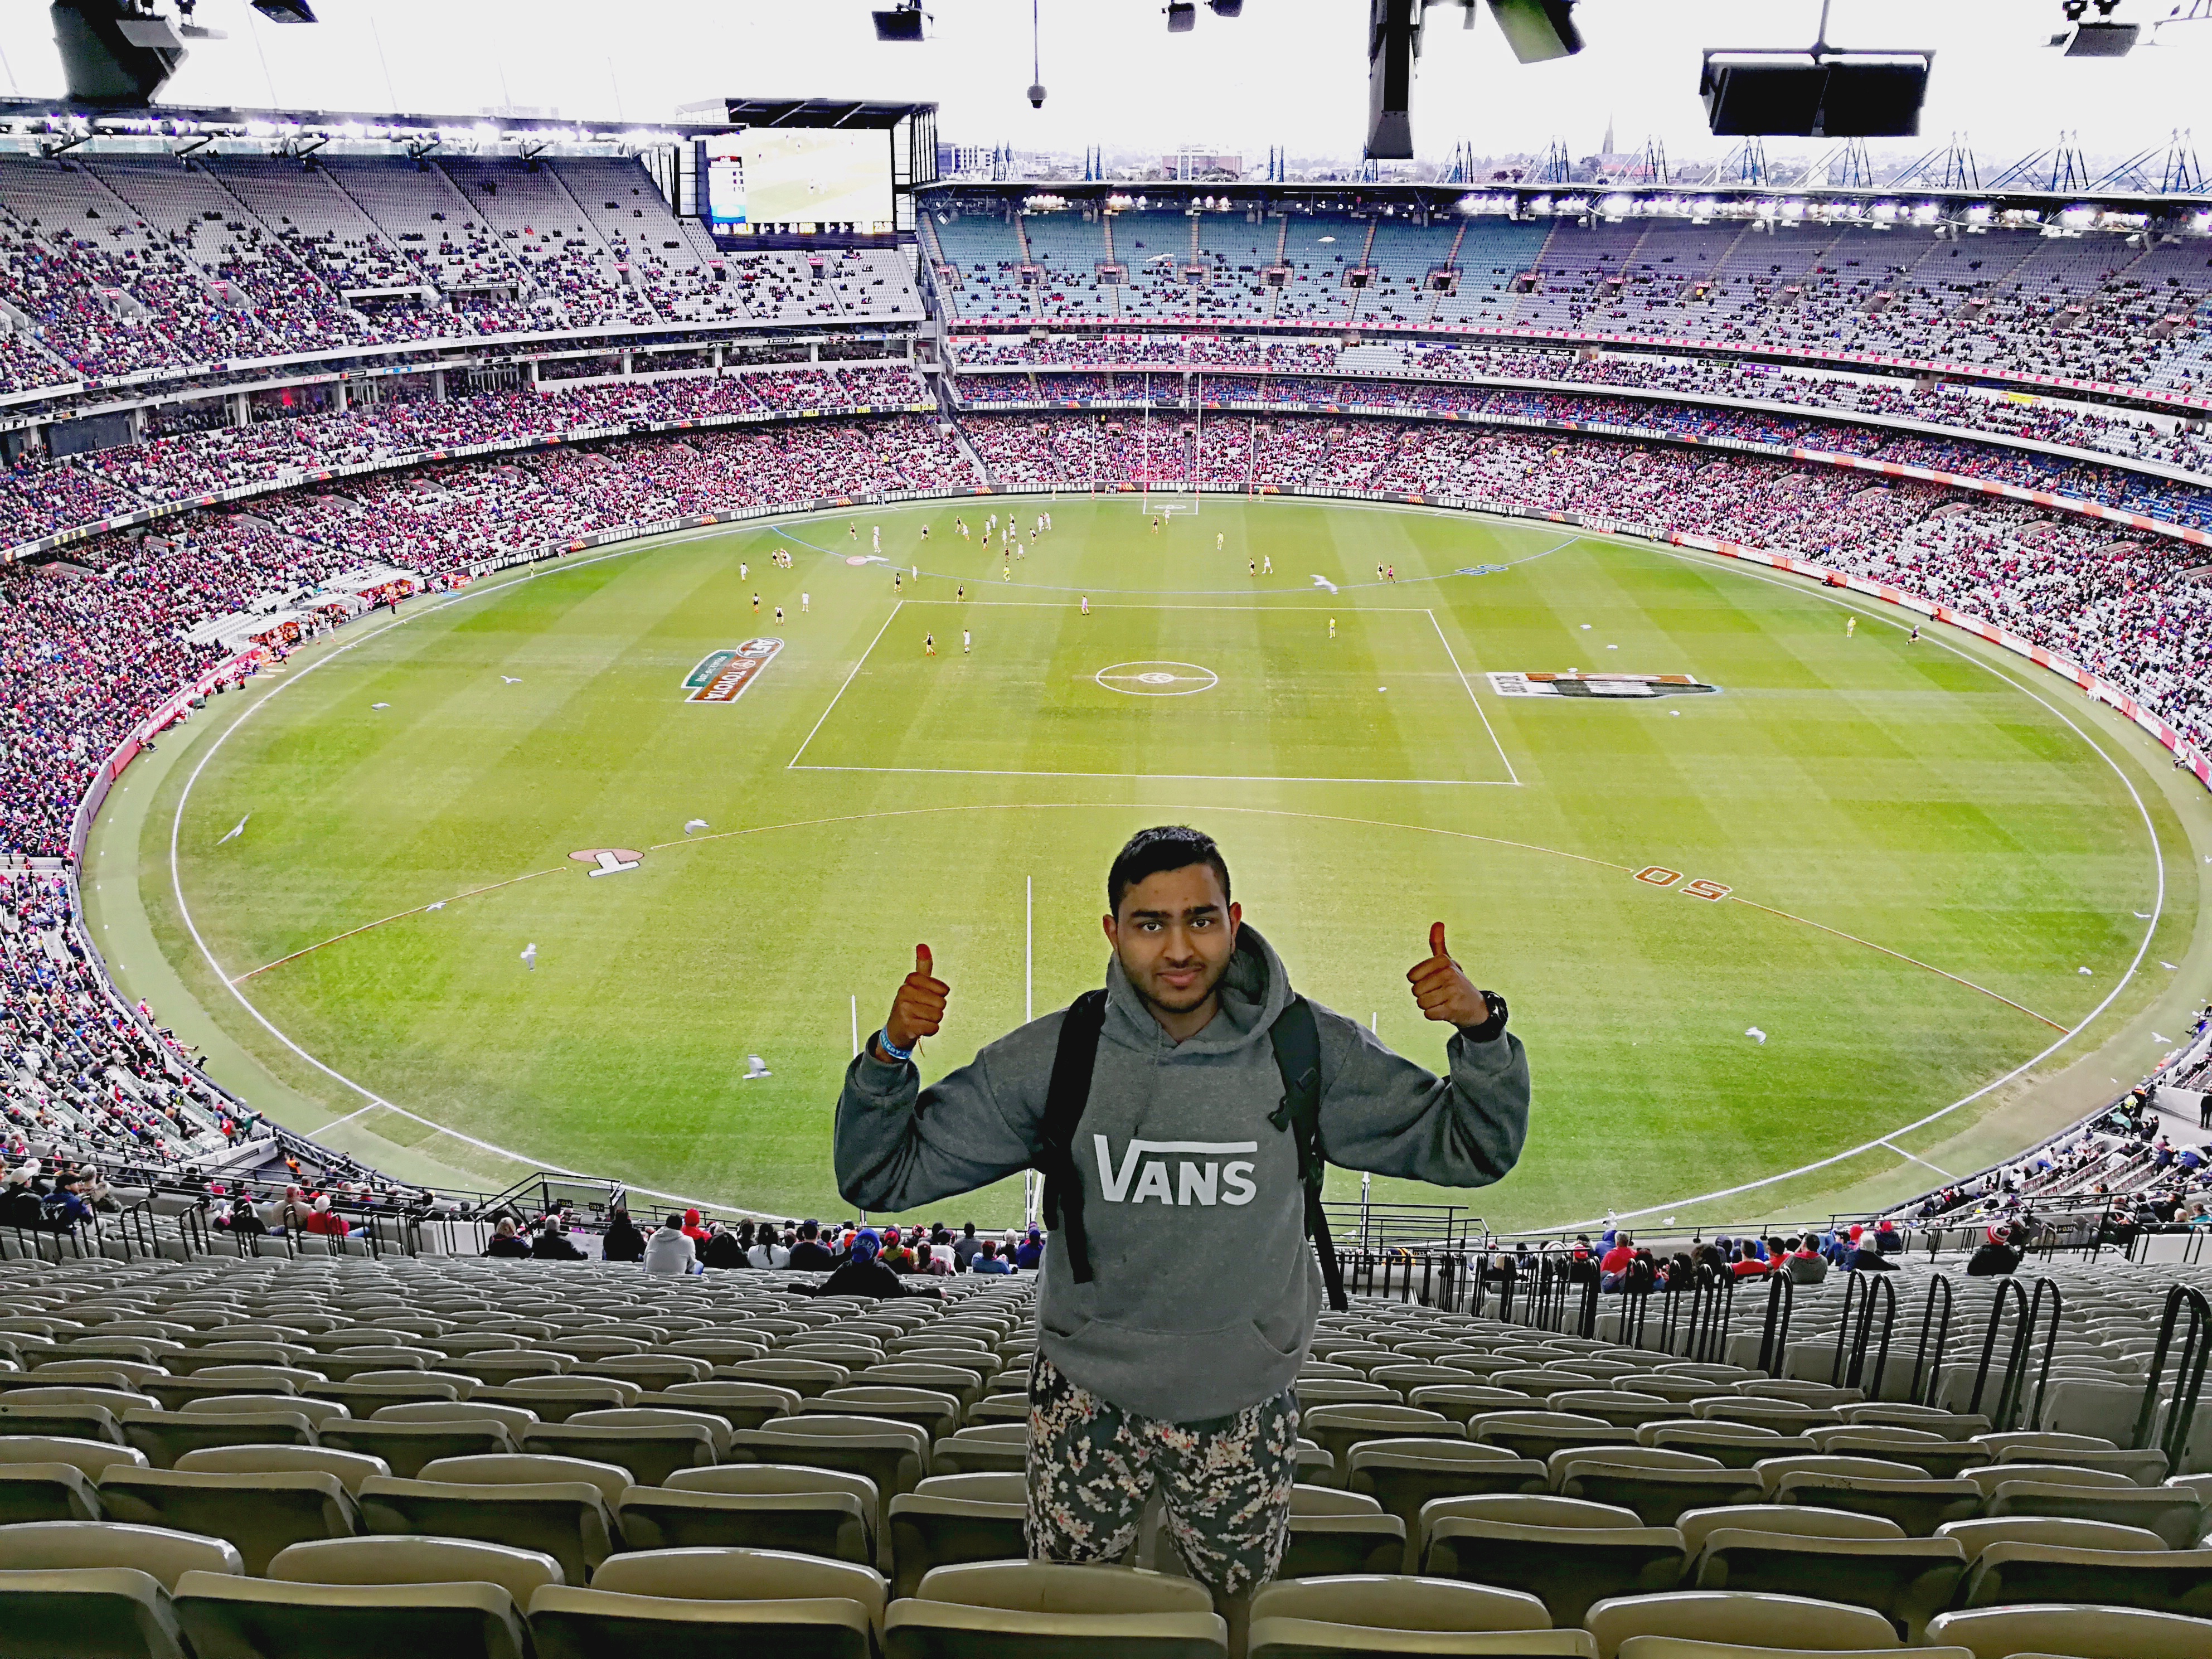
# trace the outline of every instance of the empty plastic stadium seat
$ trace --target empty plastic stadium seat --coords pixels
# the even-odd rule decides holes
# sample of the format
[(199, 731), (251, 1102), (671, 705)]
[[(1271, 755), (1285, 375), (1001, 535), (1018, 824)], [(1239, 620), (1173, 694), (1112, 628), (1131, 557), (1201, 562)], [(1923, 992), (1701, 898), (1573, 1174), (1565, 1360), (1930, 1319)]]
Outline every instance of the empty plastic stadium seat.
[(1883, 1650), (1897, 1644), (1888, 1620), (1869, 1609), (1794, 1595), (1698, 1590), (1607, 1599), (1591, 1607), (1583, 1624), (1596, 1638), (1600, 1659), (1618, 1659), (1626, 1643), (1639, 1636), (1662, 1636), (1772, 1649)]
[(525, 1659), (529, 1649), (522, 1622), (507, 1590), (492, 1583), (473, 1581), (403, 1585), (328, 1585), (192, 1573), (180, 1580), (175, 1600), (177, 1613), (198, 1659), (287, 1659), (310, 1651), (328, 1659), (389, 1659), (393, 1653), (434, 1653), (456, 1659)]
[(2199, 1659), (2212, 1648), (2212, 1620), (2130, 1609), (2074, 1606), (2038, 1605), (1960, 1610), (1941, 1614), (1929, 1622), (1928, 1641), (1965, 1648), (1977, 1659), (2012, 1659), (2012, 1656), (2030, 1656), (2032, 1659)]
[(740, 1549), (676, 1549), (613, 1558), (589, 1589), (550, 1584), (532, 1594), (529, 1606), (531, 1631), (542, 1659), (647, 1659), (702, 1647), (791, 1656), (793, 1659), (874, 1659), (884, 1626), (885, 1596), (882, 1580), (870, 1568), (783, 1552)]
[(1228, 1635), (1205, 1589), (1188, 1580), (1121, 1567), (1077, 1566), (1025, 1562), (942, 1567), (926, 1577), (915, 1597), (894, 1603), (884, 1617), (887, 1659), (1030, 1659), (1045, 1650), (1067, 1659), (1222, 1659)]
[(1586, 1632), (1553, 1630), (1541, 1601), (1524, 1594), (1449, 1581), (1401, 1576), (1310, 1577), (1264, 1586), (1251, 1598), (1249, 1659), (1301, 1659), (1325, 1654), (1422, 1653), (1465, 1655), (1487, 1652), (1595, 1659), (1595, 1641)]
[(105, 1659), (191, 1659), (171, 1597), (157, 1577), (136, 1568), (107, 1567), (0, 1571), (0, 1653), (10, 1659), (52, 1659), (52, 1656)]
[(0, 1525), (0, 1572), (47, 1571), (82, 1569), (129, 1567), (153, 1577), (170, 1591), (184, 1571), (198, 1571), (235, 1574), (245, 1571), (240, 1553), (229, 1541), (161, 1528), (113, 1522), (63, 1521)]
[(289, 1547), (271, 1559), (266, 1577), (273, 1581), (326, 1584), (380, 1585), (478, 1582), (495, 1583), (506, 1590), (518, 1608), (526, 1607), (538, 1588), (564, 1582), (560, 1564), (544, 1553), (476, 1540), (413, 1536), (368, 1536), (307, 1542)]
[(238, 1548), (249, 1574), (260, 1575), (277, 1552), (291, 1544), (321, 1538), (349, 1536), (359, 1529), (359, 1515), (353, 1498), (337, 1476), (315, 1470), (244, 1474), (131, 1468), (118, 1465), (103, 1471), (99, 1489), (107, 1518), (148, 1526), (163, 1527), (227, 1540)]
[(1688, 1562), (1682, 1534), (1674, 1528), (1645, 1528), (1633, 1511), (1565, 1498), (1494, 1496), (1432, 1499), (1422, 1510), (1423, 1574), (1528, 1591), (1543, 1601), (1557, 1625), (1579, 1624), (1589, 1605), (1607, 1596), (1671, 1589), (1679, 1583)]

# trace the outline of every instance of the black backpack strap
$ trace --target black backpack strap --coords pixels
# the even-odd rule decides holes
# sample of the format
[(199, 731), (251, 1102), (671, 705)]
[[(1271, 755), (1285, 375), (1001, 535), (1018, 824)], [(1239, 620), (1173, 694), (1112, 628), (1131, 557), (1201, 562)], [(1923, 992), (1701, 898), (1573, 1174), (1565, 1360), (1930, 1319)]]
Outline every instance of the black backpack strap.
[(1107, 1005), (1106, 990), (1087, 991), (1070, 1006), (1061, 1025), (1033, 1166), (1045, 1176), (1043, 1212), (1077, 1283), (1090, 1283), (1093, 1278), (1083, 1220), (1084, 1188), (1072, 1153), (1074, 1138), (1086, 1107)]
[(1285, 1091), (1283, 1103), (1269, 1120), (1279, 1128), (1289, 1127), (1293, 1133), (1304, 1199), (1305, 1232), (1314, 1243), (1319, 1257), (1329, 1305), (1337, 1311), (1347, 1310), (1348, 1302), (1322, 1199), (1326, 1160), (1321, 1141), (1319, 1121), (1322, 1092), (1319, 1033), (1311, 1005), (1303, 996), (1294, 997), (1270, 1030), (1271, 1043)]

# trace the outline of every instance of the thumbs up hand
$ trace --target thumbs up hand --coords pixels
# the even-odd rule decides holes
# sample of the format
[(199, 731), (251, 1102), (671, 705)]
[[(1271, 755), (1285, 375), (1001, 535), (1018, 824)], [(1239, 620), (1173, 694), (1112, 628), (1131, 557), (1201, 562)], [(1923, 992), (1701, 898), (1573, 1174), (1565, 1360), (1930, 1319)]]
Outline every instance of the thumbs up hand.
[(1445, 924), (1439, 921), (1431, 925), (1429, 939), (1430, 955), (1407, 971), (1407, 976), (1415, 1000), (1425, 1018), (1453, 1024), (1470, 1031), (1486, 1024), (1491, 1017), (1483, 996), (1447, 950)]
[(920, 1038), (939, 1033), (946, 1006), (950, 986), (933, 976), (933, 961), (928, 946), (918, 944), (915, 949), (915, 969), (902, 982), (883, 1030), (891, 1044), (902, 1049), (910, 1049)]

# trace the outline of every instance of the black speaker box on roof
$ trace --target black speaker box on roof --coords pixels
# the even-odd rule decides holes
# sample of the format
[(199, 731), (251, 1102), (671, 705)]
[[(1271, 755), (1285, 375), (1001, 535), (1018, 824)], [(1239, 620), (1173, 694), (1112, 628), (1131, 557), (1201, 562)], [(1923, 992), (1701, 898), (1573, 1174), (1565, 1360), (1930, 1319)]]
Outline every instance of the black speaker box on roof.
[(1824, 54), (1708, 51), (1699, 88), (1706, 104), (1711, 131), (1717, 136), (1899, 137), (1917, 135), (1933, 56), (1925, 52)]

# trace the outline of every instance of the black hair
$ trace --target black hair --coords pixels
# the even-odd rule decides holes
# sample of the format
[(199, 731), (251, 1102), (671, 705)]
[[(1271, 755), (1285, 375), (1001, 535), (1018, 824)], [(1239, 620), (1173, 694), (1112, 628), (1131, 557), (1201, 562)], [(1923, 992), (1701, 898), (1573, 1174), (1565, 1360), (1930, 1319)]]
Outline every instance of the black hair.
[(1211, 866), (1219, 878), (1224, 904), (1231, 898), (1231, 878), (1224, 858), (1212, 836), (1186, 825), (1161, 825), (1140, 830), (1130, 838), (1112, 862), (1108, 877), (1109, 910), (1118, 915), (1120, 903), (1128, 889), (1154, 875), (1204, 863)]

